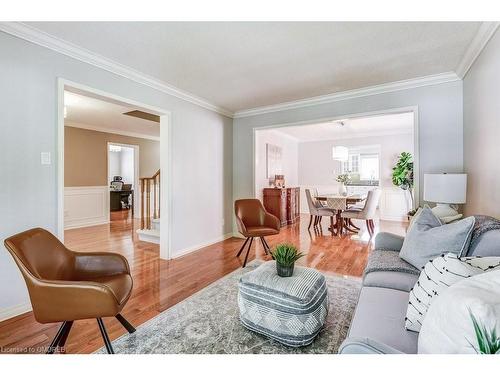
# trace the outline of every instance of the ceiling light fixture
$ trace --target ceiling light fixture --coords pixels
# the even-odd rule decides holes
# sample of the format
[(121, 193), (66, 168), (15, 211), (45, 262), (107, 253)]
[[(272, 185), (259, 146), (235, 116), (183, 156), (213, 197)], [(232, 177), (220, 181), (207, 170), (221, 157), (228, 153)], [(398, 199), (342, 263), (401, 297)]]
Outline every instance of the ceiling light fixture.
[(333, 160), (342, 161), (347, 161), (348, 159), (348, 148), (344, 146), (335, 146), (333, 147), (332, 148), (332, 158)]
[(345, 126), (347, 121), (349, 120), (347, 119), (341, 119), (339, 120), (334, 120), (330, 121), (334, 124), (337, 124), (343, 127), (344, 126)]

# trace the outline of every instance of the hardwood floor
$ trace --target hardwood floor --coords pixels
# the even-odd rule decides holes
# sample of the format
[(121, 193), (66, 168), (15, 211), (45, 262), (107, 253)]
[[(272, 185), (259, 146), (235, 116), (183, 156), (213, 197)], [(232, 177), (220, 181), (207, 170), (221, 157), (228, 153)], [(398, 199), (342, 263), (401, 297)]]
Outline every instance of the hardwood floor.
[[(139, 221), (130, 219), (128, 211), (112, 212), (112, 220), (110, 224), (65, 231), (65, 243), (71, 249), (77, 251), (109, 251), (123, 254), (130, 263), (134, 284), (132, 295), (122, 314), (128, 320), (136, 327), (241, 266), (244, 256), (236, 259), (236, 254), (242, 243), (243, 239), (231, 238), (176, 259), (167, 261), (159, 258), (159, 246), (138, 240), (135, 231), (139, 225)], [(333, 237), (327, 229), (328, 221), (324, 220), (321, 230), (307, 230), (309, 215), (303, 215), (299, 223), (283, 228), (279, 235), (267, 237), (268, 244), (272, 247), (278, 243), (286, 242), (298, 245), (307, 255), (299, 260), (298, 264), (315, 268), (326, 273), (333, 273), (357, 277), (361, 276), (373, 244), (363, 223), (358, 223), (361, 228), (359, 238), (348, 235)], [(0, 322), (0, 353), (43, 353), (56, 333), (60, 324), (38, 324), (31, 312)], [(76, 321), (66, 343), (66, 353), (91, 353), (104, 345), (95, 320)], [(405, 233), (405, 224), (401, 223), (380, 221), (375, 224), (375, 234), (380, 230), (401, 234)], [(112, 340), (127, 332), (114, 318), (103, 318), (109, 334)], [(254, 241), (248, 261), (258, 258), (267, 259), (259, 241)]]

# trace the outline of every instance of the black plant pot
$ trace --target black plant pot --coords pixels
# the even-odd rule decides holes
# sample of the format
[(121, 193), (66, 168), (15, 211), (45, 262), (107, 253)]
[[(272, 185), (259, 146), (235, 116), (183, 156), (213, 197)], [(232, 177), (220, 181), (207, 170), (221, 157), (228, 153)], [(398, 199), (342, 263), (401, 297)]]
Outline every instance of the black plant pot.
[(286, 266), (282, 265), (277, 262), (276, 261), (277, 272), (278, 276), (283, 277), (291, 277), (293, 274), (294, 268), (294, 264), (293, 264), (290, 266)]

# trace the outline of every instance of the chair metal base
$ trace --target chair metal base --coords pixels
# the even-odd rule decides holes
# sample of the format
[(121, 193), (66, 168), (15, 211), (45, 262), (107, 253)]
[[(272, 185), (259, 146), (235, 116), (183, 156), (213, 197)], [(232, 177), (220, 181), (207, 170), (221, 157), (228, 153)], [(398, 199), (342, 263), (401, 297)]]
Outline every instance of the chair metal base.
[(116, 318), (123, 326), (129, 333), (133, 333), (136, 331), (135, 327), (126, 320), (121, 314), (117, 314), (116, 317)]
[[(70, 331), (73, 325), (73, 321), (65, 321), (61, 326), (58, 331), (56, 335), (50, 344), (46, 354), (53, 354), (58, 347), (62, 348), (64, 347)], [(108, 353), (111, 354), (115, 354), (110, 340), (103, 322), (102, 318), (97, 318), (98, 325), (105, 345)], [(123, 326), (129, 333), (133, 333), (137, 330), (120, 314), (116, 314), (116, 318)]]
[(97, 318), (98, 325), (106, 347), (108, 354), (114, 354), (114, 351), (110, 340), (104, 325), (102, 318)]
[[(247, 237), (245, 241), (240, 249), (237, 254), (236, 257), (240, 256), (244, 250), (248, 242), (249, 242), (245, 256), (244, 262), (242, 268), (246, 267), (247, 262), (249, 254), (254, 238), (255, 237)], [(258, 238), (260, 238), (260, 239), (266, 255), (272, 255), (270, 247), (264, 237), (263, 236)]]
[(56, 335), (49, 346), (47, 351), (46, 354), (53, 354), (56, 350), (59, 347), (63, 347), (66, 341), (73, 323), (73, 321), (64, 321), (62, 325), (60, 327)]

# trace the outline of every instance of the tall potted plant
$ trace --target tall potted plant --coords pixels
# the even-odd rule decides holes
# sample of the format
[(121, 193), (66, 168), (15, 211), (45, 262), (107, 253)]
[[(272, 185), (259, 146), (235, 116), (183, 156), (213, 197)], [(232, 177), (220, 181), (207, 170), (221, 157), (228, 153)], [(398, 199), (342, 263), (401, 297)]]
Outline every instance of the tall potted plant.
[(414, 203), (413, 194), (414, 180), (414, 176), (413, 172), (414, 164), (412, 158), (412, 154), (408, 152), (402, 152), (399, 156), (396, 164), (393, 168), (392, 179), (393, 184), (398, 187), (402, 189), (410, 195), (411, 206), (409, 210), (409, 214), (413, 211)]

